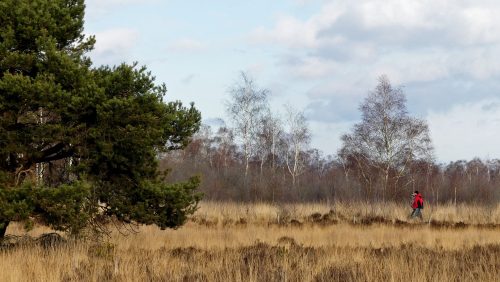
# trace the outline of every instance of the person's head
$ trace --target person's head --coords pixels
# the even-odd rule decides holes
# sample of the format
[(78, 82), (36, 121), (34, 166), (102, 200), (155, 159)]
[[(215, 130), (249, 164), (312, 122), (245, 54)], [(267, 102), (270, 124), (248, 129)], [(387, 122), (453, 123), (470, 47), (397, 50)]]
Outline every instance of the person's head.
[(414, 192), (414, 196), (415, 195), (419, 194), (418, 190), (415, 190)]

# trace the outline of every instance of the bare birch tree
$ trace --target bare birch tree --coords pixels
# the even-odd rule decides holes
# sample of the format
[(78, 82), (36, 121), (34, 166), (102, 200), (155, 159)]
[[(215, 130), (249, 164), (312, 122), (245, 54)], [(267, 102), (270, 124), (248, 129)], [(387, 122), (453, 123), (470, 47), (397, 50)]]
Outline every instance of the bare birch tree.
[(298, 176), (303, 173), (305, 166), (305, 159), (303, 155), (305, 150), (310, 142), (310, 133), (304, 113), (295, 109), (289, 105), (285, 105), (286, 113), (286, 117), (285, 121), (287, 130), (285, 139), (287, 145), (286, 164), (289, 172), (292, 178), (292, 183), (294, 187)]
[(382, 197), (384, 201), (390, 184), (397, 193), (399, 179), (406, 173), (411, 162), (415, 160), (432, 160), (433, 150), (427, 124), (424, 120), (410, 117), (406, 107), (406, 97), (400, 88), (393, 88), (386, 76), (379, 77), (379, 83), (360, 106), (360, 110), (362, 114), (362, 121), (354, 126), (352, 133), (342, 136), (343, 146), (339, 153), (346, 158), (350, 158), (370, 190), (373, 183), (373, 172), (379, 174), (382, 185)]
[(243, 152), (245, 167), (245, 178), (247, 177), (249, 169), (249, 164), (252, 157), (255, 153), (255, 145), (258, 129), (258, 125), (261, 120), (261, 115), (263, 111), (267, 106), (267, 96), (269, 91), (266, 89), (261, 89), (257, 87), (254, 81), (249, 75), (241, 71), (239, 80), (229, 89), (230, 99), (226, 104), (226, 109), (234, 127), (234, 133), (240, 140), (243, 148)]
[(260, 161), (260, 171), (262, 175), (262, 173), (265, 162), (270, 162), (270, 167), (274, 170), (276, 166), (276, 159), (278, 152), (279, 139), (283, 136), (283, 129), (282, 122), (279, 116), (273, 114), (269, 108), (267, 108), (261, 118), (261, 121), (259, 125), (258, 138), (257, 150)]

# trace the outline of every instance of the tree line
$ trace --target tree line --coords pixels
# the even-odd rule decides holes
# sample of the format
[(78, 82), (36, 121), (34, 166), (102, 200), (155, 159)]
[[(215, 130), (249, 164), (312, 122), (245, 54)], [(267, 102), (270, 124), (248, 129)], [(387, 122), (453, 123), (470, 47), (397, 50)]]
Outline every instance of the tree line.
[(377, 85), (360, 105), (361, 121), (355, 124), (352, 129), (341, 137), (343, 144), (336, 155), (327, 155), (309, 146), (311, 136), (304, 112), (287, 105), (282, 116), (271, 110), (267, 99), (270, 90), (260, 88), (248, 74), (241, 73), (239, 79), (229, 90), (229, 98), (226, 102), (228, 123), (220, 120), (221, 125), (214, 127), (204, 124), (186, 149), (163, 155), (160, 165), (165, 169), (170, 168), (170, 180), (177, 180), (193, 174), (203, 175), (200, 190), (205, 193), (205, 199), (220, 200), (285, 202), (308, 201), (406, 201), (413, 190), (419, 190), (432, 203), (457, 202), (497, 203), (500, 199), (500, 160), (483, 161), (478, 159), (440, 164), (436, 163), (428, 126), (425, 120), (413, 117), (408, 113), (406, 97), (400, 88), (394, 88), (386, 76), (381, 76)]

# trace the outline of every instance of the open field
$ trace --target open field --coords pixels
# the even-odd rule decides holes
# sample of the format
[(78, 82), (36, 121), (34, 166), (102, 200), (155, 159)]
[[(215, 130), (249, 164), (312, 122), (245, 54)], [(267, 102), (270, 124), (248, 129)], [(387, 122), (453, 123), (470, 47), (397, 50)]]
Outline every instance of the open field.
[[(398, 205), (337, 204), (333, 205), (319, 204), (275, 205), (263, 204), (203, 203), (190, 222), (177, 230), (162, 231), (153, 226), (142, 226), (139, 233), (122, 236), (117, 233), (103, 242), (68, 242), (49, 248), (29, 243), (0, 251), (0, 281), (253, 281), (500, 281), (500, 207), (456, 206), (425, 207), (424, 222), (407, 220), (408, 209)], [(20, 225), (12, 225), (7, 232), (11, 235), (24, 235)], [(29, 234), (34, 237), (51, 230), (38, 226)]]

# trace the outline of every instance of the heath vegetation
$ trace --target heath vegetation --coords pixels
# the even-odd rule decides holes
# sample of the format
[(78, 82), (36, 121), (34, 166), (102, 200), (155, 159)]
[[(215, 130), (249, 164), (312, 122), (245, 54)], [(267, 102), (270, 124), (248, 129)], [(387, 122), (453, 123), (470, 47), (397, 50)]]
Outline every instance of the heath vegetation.
[[(153, 226), (137, 226), (138, 233), (128, 231), (126, 236), (116, 232), (109, 237), (98, 242), (88, 241), (59, 241), (48, 244), (23, 240), (24, 231), (21, 225), (13, 225), (9, 227), (7, 238), (18, 245), (4, 246), (0, 254), (0, 271), (3, 281), (190, 281), (439, 281), (494, 281), (500, 276), (500, 206), (489, 208), (469, 206), (434, 206), (436, 221), (451, 223), (447, 225), (435, 225), (407, 220), (408, 209), (394, 205), (385, 208), (381, 206), (336, 204), (335, 216), (339, 216), (339, 221), (321, 221), (322, 217), (331, 213), (331, 206), (324, 204), (271, 205), (203, 202), (191, 220), (177, 230), (162, 230)], [(37, 227), (28, 234), (34, 238), (51, 231), (43, 227)], [(381, 217), (388, 220), (371, 222), (362, 220)], [(405, 221), (407, 225), (395, 224), (398, 220)], [(395, 207), (396, 213), (388, 212)], [(352, 221), (356, 215), (359, 221)], [(293, 224), (294, 220), (302, 224)]]

